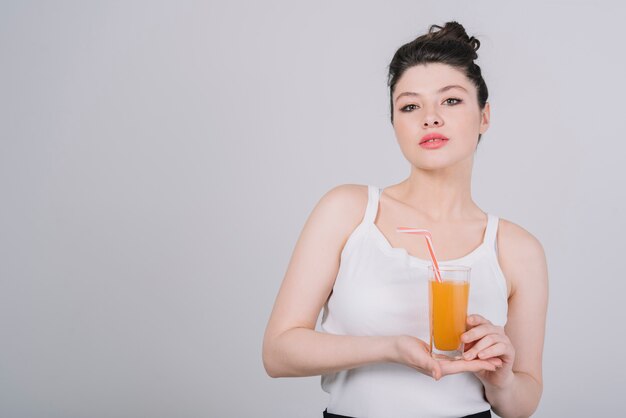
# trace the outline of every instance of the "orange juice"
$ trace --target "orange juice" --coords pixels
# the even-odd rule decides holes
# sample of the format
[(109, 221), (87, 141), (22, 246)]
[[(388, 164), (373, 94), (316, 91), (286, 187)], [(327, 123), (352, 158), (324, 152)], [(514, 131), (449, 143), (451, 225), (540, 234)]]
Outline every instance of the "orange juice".
[(466, 331), (466, 322), (469, 288), (469, 281), (447, 281), (439, 282), (435, 280), (429, 280), (429, 287), (430, 307), (431, 337), (430, 346), (431, 350), (450, 351), (462, 350), (460, 336)]

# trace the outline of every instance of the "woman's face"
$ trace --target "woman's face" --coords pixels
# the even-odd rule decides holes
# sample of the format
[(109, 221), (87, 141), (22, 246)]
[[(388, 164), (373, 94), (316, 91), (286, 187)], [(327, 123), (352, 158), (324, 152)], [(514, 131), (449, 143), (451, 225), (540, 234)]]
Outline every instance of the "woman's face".
[[(439, 63), (432, 63), (408, 68), (398, 81), (393, 94), (394, 130), (403, 154), (415, 167), (428, 170), (452, 167), (458, 163), (471, 161), (478, 142), (478, 135), (484, 133), (489, 125), (489, 103), (481, 110), (478, 104), (476, 87), (462, 72), (448, 65)], [(428, 133), (435, 137), (442, 136), (447, 139), (432, 138), (428, 142)]]

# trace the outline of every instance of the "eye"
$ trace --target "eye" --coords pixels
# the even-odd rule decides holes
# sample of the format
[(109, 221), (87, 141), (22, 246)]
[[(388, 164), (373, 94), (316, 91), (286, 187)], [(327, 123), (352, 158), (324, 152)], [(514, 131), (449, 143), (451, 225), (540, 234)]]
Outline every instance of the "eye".
[(448, 105), (452, 105), (453, 106), (462, 102), (462, 100), (457, 98), (449, 98), (445, 100), (444, 103)]
[(416, 109), (417, 109), (417, 105), (413, 104), (409, 104), (401, 108), (400, 111), (405, 112), (410, 112)]

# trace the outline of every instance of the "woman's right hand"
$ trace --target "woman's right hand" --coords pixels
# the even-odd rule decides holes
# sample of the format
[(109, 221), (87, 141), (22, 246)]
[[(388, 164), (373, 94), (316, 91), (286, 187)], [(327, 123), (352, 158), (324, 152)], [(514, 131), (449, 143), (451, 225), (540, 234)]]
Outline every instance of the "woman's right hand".
[(441, 366), (438, 361), (431, 357), (428, 344), (414, 336), (403, 335), (396, 338), (395, 345), (396, 353), (395, 362), (409, 366), (424, 374), (432, 377), (437, 381), (443, 376)]
[(404, 335), (396, 338), (395, 345), (396, 354), (394, 357), (395, 362), (409, 366), (422, 373), (432, 377), (436, 380), (438, 380), (447, 375), (465, 372), (476, 372), (484, 370), (493, 371), (501, 365), (494, 361), (482, 360), (478, 359), (469, 361), (463, 360), (434, 359), (429, 352), (429, 345), (423, 341), (413, 336)]

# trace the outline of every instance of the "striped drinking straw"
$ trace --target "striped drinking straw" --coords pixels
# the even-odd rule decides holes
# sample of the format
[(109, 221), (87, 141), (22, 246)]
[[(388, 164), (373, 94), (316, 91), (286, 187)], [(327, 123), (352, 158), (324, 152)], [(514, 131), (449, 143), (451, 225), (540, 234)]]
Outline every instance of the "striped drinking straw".
[(399, 233), (403, 233), (419, 235), (423, 235), (425, 238), (429, 253), (434, 267), (435, 277), (438, 282), (442, 282), (441, 274), (440, 272), (438, 263), (436, 259), (432, 242), (432, 236), (430, 231), (423, 229), (419, 229), (407, 227), (397, 227), (396, 231)]

